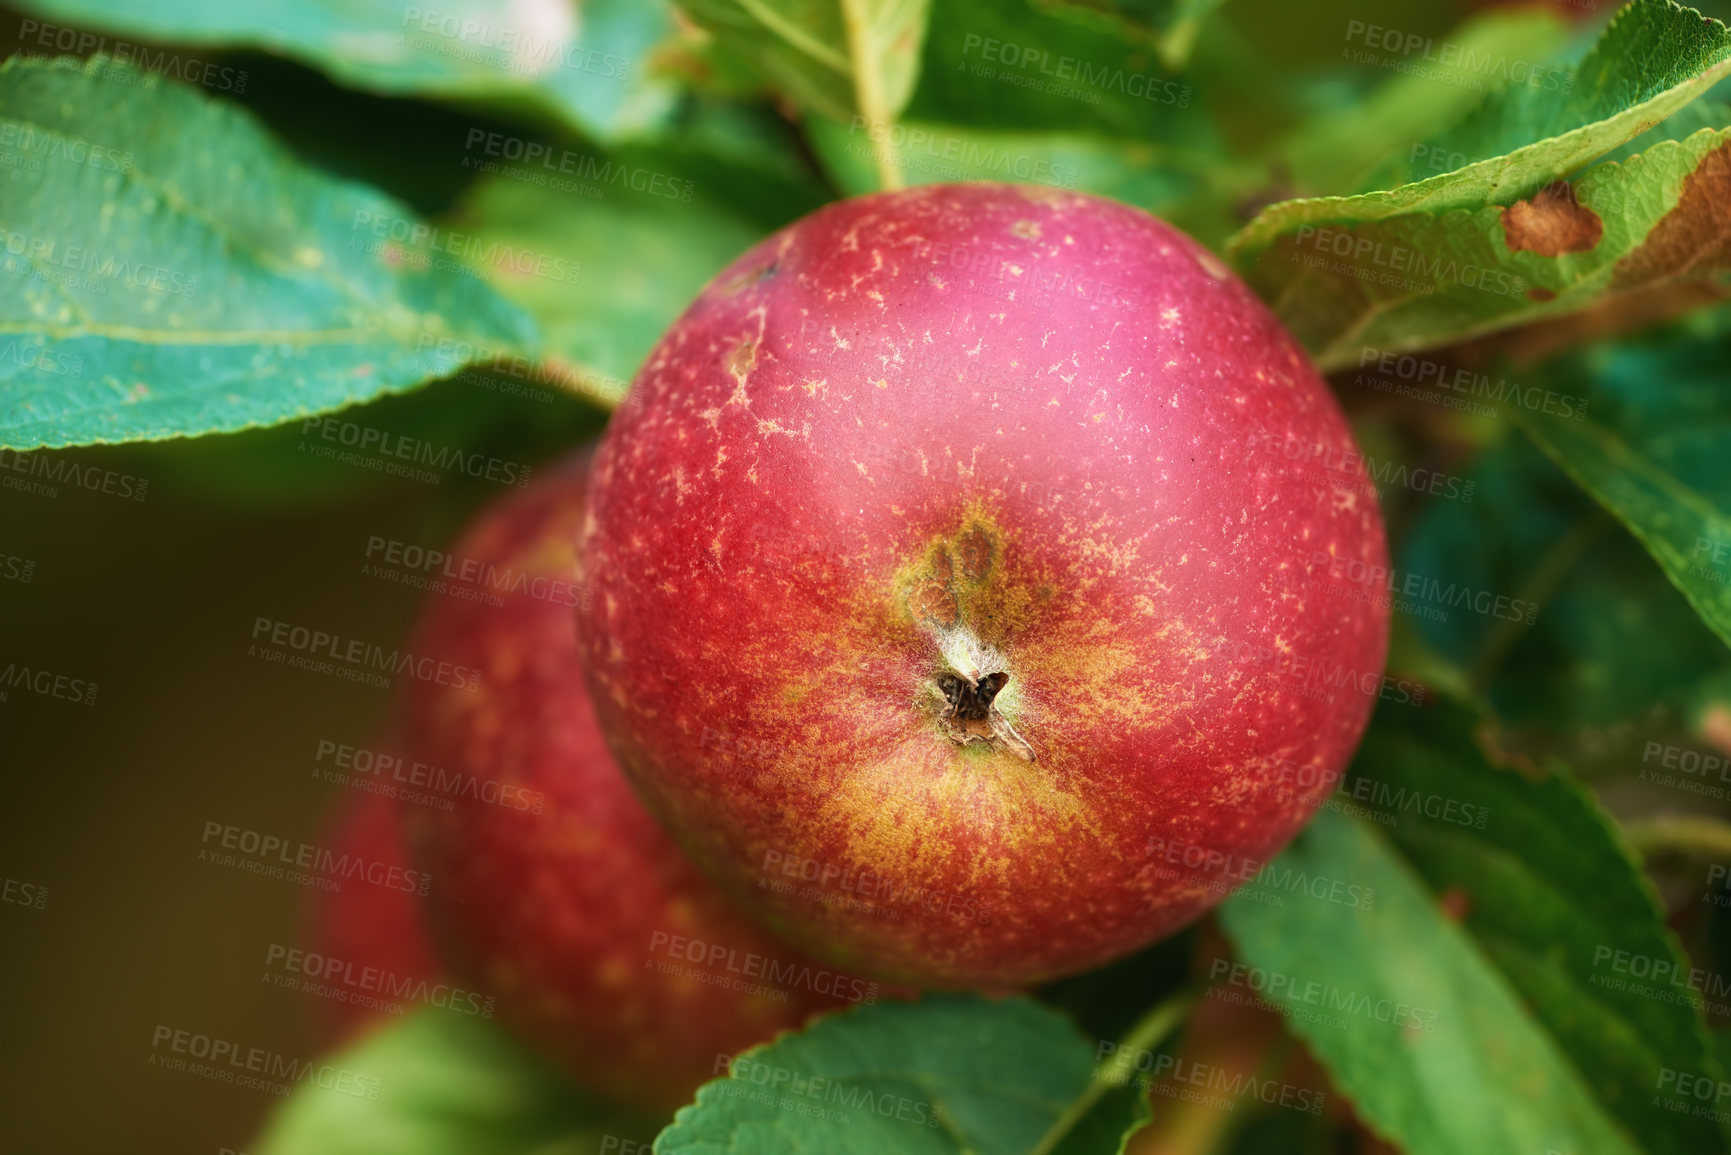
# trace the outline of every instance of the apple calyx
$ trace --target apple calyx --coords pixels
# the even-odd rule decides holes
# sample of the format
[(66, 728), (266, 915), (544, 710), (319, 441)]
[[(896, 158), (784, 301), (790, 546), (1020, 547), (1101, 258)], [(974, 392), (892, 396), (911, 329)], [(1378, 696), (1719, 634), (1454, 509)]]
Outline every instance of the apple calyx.
[(1017, 733), (996, 702), (1010, 679), (1004, 655), (981, 642), (969, 623), (998, 616), (992, 606), (1000, 600), (1005, 535), (991, 520), (976, 513), (966, 519), (958, 533), (933, 540), (896, 582), (909, 617), (936, 643), (941, 662), (931, 683), (943, 700), (937, 721), (939, 733), (960, 746), (982, 741), (994, 750), (1007, 749), (1025, 762), (1037, 761), (1033, 747)]
[(1037, 760), (1032, 747), (1018, 735), (1008, 721), (993, 705), (994, 698), (1009, 680), (1009, 673), (998, 671), (974, 679), (947, 670), (936, 677), (937, 685), (947, 703), (940, 717), (946, 734), (960, 746), (974, 740), (1005, 746), (1028, 763)]

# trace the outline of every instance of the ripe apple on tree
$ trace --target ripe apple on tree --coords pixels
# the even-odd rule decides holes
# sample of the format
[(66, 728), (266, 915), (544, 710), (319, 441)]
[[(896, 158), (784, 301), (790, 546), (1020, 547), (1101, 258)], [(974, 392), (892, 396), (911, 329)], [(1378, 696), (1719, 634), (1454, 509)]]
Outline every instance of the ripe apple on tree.
[[(835, 203), (767, 238), (714, 280), (653, 350), (597, 454), (579, 561), (594, 598), (576, 612), (592, 697), (613, 751), (653, 809), (708, 872), (778, 933), (843, 967), (923, 986), (1012, 986), (1096, 967), (1175, 930), (1220, 899), (1233, 870), (1273, 855), (1308, 818), (1355, 747), (1380, 687), (1387, 608), (1328, 597), (1315, 558), (1387, 564), (1382, 522), (1342, 413), (1306, 355), (1250, 291), (1203, 248), (1145, 212), (1091, 196), (1044, 188), (980, 184), (924, 187)], [(1331, 486), (1295, 472), (1265, 447), (1293, 439), (1349, 464)], [(1155, 861), (1151, 846), (1195, 848), (1199, 870), (1174, 872)], [(806, 886), (775, 885), (786, 862), (812, 864)], [(1296, 765), (1311, 788), (1277, 789)]]
[(578, 664), (574, 614), (585, 593), (575, 581), (575, 537), (584, 512), (587, 452), (490, 507), (452, 551), (459, 572), (479, 574), (463, 588), (430, 594), (410, 648), (481, 670), (479, 690), (412, 681), (399, 703), (397, 732), (404, 755), (418, 763), (429, 792), (454, 804), (403, 807), (415, 861), (432, 876), (426, 903), (432, 935), (445, 964), (471, 988), (496, 999), (498, 1017), (563, 1064), (581, 1085), (625, 1105), (667, 1112), (679, 1106), (732, 1055), (800, 1024), (812, 1013), (873, 1000), (885, 993), (877, 984), (800, 956), (756, 927), (688, 860), (638, 801), (608, 753), (594, 719)]
[[(346, 1042), (379, 1021), (395, 1021), (395, 1013), (382, 1006), (404, 1005), (391, 991), (421, 992), (422, 985), (440, 983), (439, 966), (427, 936), (419, 897), (397, 887), (351, 884), (333, 892), (314, 890), (307, 908), (307, 925), (302, 937), (305, 953), (299, 963), (304, 976), (347, 997), (332, 998), (319, 994), (310, 997), (316, 1033), (325, 1046)], [(339, 857), (407, 869), (410, 864), (394, 797), (383, 792), (338, 798), (327, 843)], [(393, 750), (394, 743), (388, 738), (374, 744), (375, 750)]]

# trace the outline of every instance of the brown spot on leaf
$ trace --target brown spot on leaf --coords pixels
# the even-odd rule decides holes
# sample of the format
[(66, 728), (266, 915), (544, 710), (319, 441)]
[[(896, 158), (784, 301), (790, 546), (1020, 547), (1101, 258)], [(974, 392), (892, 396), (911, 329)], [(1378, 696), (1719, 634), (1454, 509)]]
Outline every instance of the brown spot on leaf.
[(975, 528), (964, 534), (958, 543), (962, 571), (969, 580), (977, 581), (984, 577), (990, 568), (992, 557), (992, 541), (983, 529)]
[(929, 620), (945, 627), (956, 625), (959, 615), (956, 599), (949, 589), (939, 581), (929, 580), (915, 588), (909, 598), (909, 606), (916, 620)]
[(1445, 918), (1457, 923), (1462, 922), (1471, 910), (1471, 899), (1469, 894), (1460, 886), (1452, 886), (1447, 888), (1438, 895), (1438, 905)]
[(1527, 293), (1528, 298), (1540, 302), (1547, 302), (1555, 299), (1558, 295), (1553, 291), (1541, 286), (1532, 286)]
[(1701, 276), (1731, 266), (1731, 144), (1723, 145), (1708, 153), (1685, 181), (1678, 202), (1651, 230), (1643, 242), (1617, 263), (1610, 288), (1619, 289), (1690, 276)]
[(1529, 201), (1521, 200), (1503, 210), (1502, 219), (1507, 247), (1511, 252), (1530, 251), (1542, 256), (1553, 257), (1566, 253), (1589, 251), (1597, 245), (1603, 234), (1603, 223), (1597, 214), (1577, 201), (1573, 188), (1567, 181), (1558, 181), (1546, 186)]

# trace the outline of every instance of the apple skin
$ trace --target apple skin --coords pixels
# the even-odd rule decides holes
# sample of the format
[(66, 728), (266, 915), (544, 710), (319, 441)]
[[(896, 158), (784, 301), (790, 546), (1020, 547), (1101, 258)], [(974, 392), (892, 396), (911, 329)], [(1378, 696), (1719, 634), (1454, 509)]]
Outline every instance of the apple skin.
[[(1388, 601), (1330, 592), (1329, 566), (1388, 564), (1380, 513), (1341, 411), (1306, 355), (1248, 289), (1201, 246), (1144, 212), (1103, 199), (1045, 188), (971, 183), (876, 194), (825, 207), (758, 244), (711, 283), (654, 348), (598, 449), (579, 560), (594, 600), (578, 614), (583, 655), (603, 731), (638, 791), (705, 869), (782, 936), (849, 969), (926, 987), (1013, 986), (1090, 969), (1150, 943), (1196, 918), (1290, 839), (1337, 780), (1383, 687)], [(1019, 757), (1012, 736), (958, 733), (939, 679), (1009, 674), (992, 708), (1036, 758)], [(806, 885), (781, 885), (792, 862)]]
[[(371, 1000), (398, 1003), (379, 989), (381, 983), (398, 990), (420, 990), (420, 983), (439, 984), (439, 967), (428, 939), (420, 899), (404, 889), (348, 881), (338, 892), (314, 891), (307, 910), (303, 949), (325, 960), (336, 960), (328, 977), (303, 976)], [(337, 855), (408, 870), (410, 865), (394, 796), (370, 793), (351, 796), (346, 791), (337, 801), (324, 842)], [(382, 1021), (401, 1021), (393, 1012), (357, 1003), (310, 995), (315, 1036), (322, 1047), (331, 1047), (351, 1040)], [(376, 752), (394, 751), (394, 744), (386, 737), (369, 747)], [(368, 976), (369, 969), (387, 977)], [(407, 1011), (420, 1009), (409, 1003)]]
[(398, 739), (426, 793), (454, 805), (406, 804), (402, 813), (414, 860), (432, 876), (426, 901), (433, 939), (444, 962), (477, 994), (496, 997), (497, 1018), (565, 1067), (578, 1084), (622, 1105), (666, 1113), (689, 1101), (698, 1085), (725, 1072), (716, 1062), (801, 1024), (812, 1012), (871, 1001), (885, 993), (877, 984), (813, 962), (765, 934), (700, 873), (642, 806), (608, 753), (587, 699), (575, 642), (575, 538), (583, 513), (589, 454), (583, 453), (486, 509), (439, 568), (450, 588), (498, 593), (502, 605), (441, 591), (430, 593), (410, 644), (410, 651), (480, 671), (476, 689), (411, 681), (396, 713)]

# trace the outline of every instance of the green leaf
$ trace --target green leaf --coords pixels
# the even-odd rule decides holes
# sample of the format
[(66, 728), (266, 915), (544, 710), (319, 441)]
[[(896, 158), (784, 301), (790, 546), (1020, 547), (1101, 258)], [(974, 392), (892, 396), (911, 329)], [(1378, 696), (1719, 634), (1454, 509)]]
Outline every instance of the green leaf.
[(1251, 970), (1246, 983), (1268, 984), (1266, 996), (1282, 1006), (1292, 1029), (1304, 1039), (1373, 1129), (1415, 1155), (1557, 1149), (1605, 1155), (1634, 1152), (1553, 1043), (1538, 1029), (1508, 984), (1460, 930), (1443, 918), (1421, 883), (1374, 829), (1325, 813), (1273, 866), (1321, 877), (1375, 880), (1378, 902), (1370, 913), (1304, 903), (1307, 911), (1233, 899), (1222, 907), (1222, 921)]
[(1662, 141), (1626, 162), (1597, 165), (1572, 185), (1562, 181), (1506, 209), (1493, 204), (1436, 215), (1424, 212), (1302, 226), (1262, 249), (1246, 276), (1325, 368), (1350, 366), (1372, 349), (1407, 351), (1448, 344), (1490, 331), (1579, 311), (1617, 294), (1731, 271), (1731, 234), (1718, 215), (1731, 184), (1730, 129), (1701, 131), (1683, 141)]
[[(1059, 1013), (1023, 998), (995, 1000), (973, 995), (928, 995), (916, 1003), (888, 1002), (823, 1017), (804, 1030), (738, 1056), (726, 1076), (700, 1088), (695, 1104), (682, 1109), (654, 1143), (657, 1155), (719, 1155), (723, 1153), (870, 1152), (1027, 1155), (1090, 1084), (1095, 1072), (1095, 1051)], [(1058, 1150), (1066, 1155), (1121, 1151), (1125, 1138), (1147, 1120), (1147, 1104), (1135, 1082), (1109, 1090)]]
[[(1435, 150), (1426, 141), (1484, 99), (1484, 79), (1474, 65), (1481, 61), (1551, 59), (1566, 43), (1569, 25), (1547, 8), (1494, 9), (1477, 15), (1449, 33), (1444, 54), (1432, 50), (1422, 57), (1418, 68), (1401, 68), (1359, 102), (1319, 111), (1286, 136), (1275, 149), (1275, 158), (1301, 195), (1350, 194), (1387, 186), (1373, 182), (1378, 174), (1389, 181), (1391, 158), (1406, 179), (1439, 173), (1463, 165), (1469, 158)], [(1409, 64), (1405, 57), (1396, 57), (1390, 63)]]
[[(908, 120), (899, 124), (889, 142), (909, 185), (982, 180), (1040, 184), (1095, 193), (1166, 216), (1181, 212), (1184, 205), (1242, 177), (1230, 165), (1206, 154), (1184, 149), (1109, 140), (1084, 134), (1007, 132)], [(829, 174), (847, 195), (861, 195), (880, 187), (874, 167), (875, 144), (856, 126), (815, 119), (808, 122), (812, 146)]]
[(1377, 825), (1327, 813), (1268, 870), (1375, 885), (1372, 909), (1316, 902), (1303, 912), (1253, 900), (1258, 881), (1225, 905), (1222, 920), (1247, 964), (1283, 978), (1265, 989), (1375, 1128), (1416, 1155), (1493, 1150), (1684, 1153), (1731, 1150), (1721, 1129), (1666, 1092), (1665, 1071), (1720, 1077), (1704, 1024), (1685, 1001), (1628, 979), (1615, 960), (1638, 957), (1686, 975), (1689, 962), (1664, 924), (1662, 910), (1613, 824), (1562, 768), (1523, 772), (1488, 761), (1473, 740), (1473, 716), (1445, 700), (1425, 710), (1379, 713), (1347, 778), (1326, 805), (1329, 810), (1369, 816)]
[(0, 66), (0, 134), (10, 147), (0, 222), (8, 237), (0, 286), (0, 445), (27, 448), (187, 436), (274, 424), (412, 388), (478, 360), (532, 346), (533, 323), (448, 254), (468, 242), (426, 228), (400, 205), (361, 186), (338, 182), (299, 165), (242, 110), (101, 57), (84, 66), (14, 59)]
[[(1705, 1118), (1677, 1115), (1652, 1101), (1663, 1070), (1718, 1074), (1717, 1058), (1700, 1016), (1674, 991), (1651, 990), (1627, 980), (1614, 961), (1619, 951), (1688, 972), (1689, 960), (1665, 924), (1663, 908), (1614, 823), (1560, 764), (1524, 773), (1489, 760), (1472, 737), (1473, 718), (1460, 707), (1445, 704), (1431, 713), (1413, 713), (1371, 733), (1356, 764), (1363, 776), (1347, 788), (1368, 799), (1396, 797), (1409, 805), (1389, 832), (1435, 893), (1456, 895), (1465, 908), (1463, 924), (1524, 997), (1606, 1106), (1649, 1151), (1682, 1153), (1728, 1149), (1724, 1133)], [(1452, 821), (1445, 800), (1458, 802)]]
[[(1700, 680), (1729, 665), (1723, 644), (1709, 632), (1634, 539), (1619, 530), (1565, 474), (1511, 429), (1502, 440), (1483, 453), (1466, 478), (1475, 489), (1472, 502), (1432, 502), (1399, 548), (1397, 584), (1413, 581), (1444, 592), (1418, 603), (1445, 613), (1412, 615), (1404, 603), (1396, 607), (1397, 622), (1408, 623), (1434, 651), (1463, 670), (1504, 721), (1556, 734), (1582, 726), (1601, 727), (1642, 716), (1654, 706), (1688, 693)], [(1520, 398), (1533, 408), (1593, 412), (1572, 384), (1484, 374), (1464, 384), (1475, 396)]]
[(711, 34), (726, 53), (751, 62), (770, 85), (803, 108), (833, 119), (845, 120), (856, 112), (875, 122), (889, 122), (904, 108), (917, 80), (930, 0), (680, 0), (682, 9)]
[(1051, 131), (1073, 136), (1094, 136), (1113, 142), (1211, 148), (1218, 141), (1212, 129), (1196, 109), (1194, 86), (1166, 71), (1153, 49), (1104, 29), (1083, 24), (1022, 0), (934, 0), (917, 89), (907, 109), (908, 120), (1026, 134)]
[(314, 1062), (291, 1097), (276, 1111), (250, 1149), (260, 1155), (373, 1155), (380, 1152), (412, 1152), (416, 1155), (575, 1155), (600, 1150), (607, 1137), (645, 1143), (645, 1124), (619, 1117), (584, 1100), (562, 1077), (485, 1020), (429, 1009), (369, 1035), (351, 1048)]
[[(339, 82), (362, 91), (486, 102), (556, 120), (605, 141), (653, 132), (673, 111), (675, 89), (653, 75), (648, 56), (672, 29), (666, 0), (596, 0), (519, 3), (508, 0), (466, 0), (460, 5), (410, 5), (388, 0), (250, 0), (242, 5), (218, 0), (132, 0), (120, 6), (103, 0), (27, 0), (20, 6), (41, 17), (111, 33), (209, 49), (253, 48), (288, 56), (320, 69)], [(246, 72), (226, 67), (205, 80), (205, 59), (196, 53), (111, 44), (115, 55), (131, 55), (136, 63), (230, 92), (245, 91)], [(26, 51), (54, 50), (55, 35), (26, 29), (20, 38)]]
[(1232, 242), (1239, 259), (1251, 260), (1276, 239), (1306, 224), (1367, 223), (1407, 213), (1441, 214), (1453, 209), (1473, 210), (1525, 197), (1647, 130), (1696, 98), (1731, 71), (1731, 30), (1669, 0), (1633, 0), (1610, 24), (1590, 53), (1572, 70), (1545, 67), (1543, 61), (1492, 61), (1515, 83), (1492, 94), (1453, 129), (1431, 140), (1426, 155), (1463, 156), (1473, 161), (1445, 174), (1360, 196), (1293, 200), (1269, 207)]
[(713, 276), (763, 235), (763, 231), (690, 196), (694, 181), (624, 162), (610, 161), (605, 171), (643, 179), (672, 194), (634, 196), (606, 181), (573, 180), (569, 190), (525, 179), (544, 175), (528, 169), (487, 176), (476, 187), (452, 224), (484, 245), (505, 253), (536, 252), (580, 270), (571, 281), (552, 280), (509, 261), (485, 270), (497, 290), (535, 315), (544, 336), (545, 377), (609, 407), (617, 403), (652, 346)]
[(1548, 377), (1583, 392), (1592, 406), (1584, 421), (1561, 420), (1545, 412), (1511, 408), (1510, 415), (1544, 452), (1631, 531), (1719, 638), (1731, 645), (1731, 466), (1731, 397), (1726, 388), (1726, 367), (1731, 364), (1731, 319), (1722, 311), (1706, 332), (1667, 330), (1660, 338), (1601, 348), (1553, 368)]
[(883, 151), (909, 184), (983, 179), (1042, 184), (1104, 195), (1155, 212), (1205, 240), (1222, 240), (1237, 224), (1232, 205), (1265, 183), (1264, 165), (1232, 157), (1193, 101), (1192, 85), (1166, 72), (1152, 43), (1124, 35), (1119, 20), (1078, 14), (1068, 4), (974, 3), (967, 0), (937, 0), (933, 8), (918, 88), (901, 123), (892, 126), (808, 117), (813, 146), (832, 180), (850, 195), (876, 190), (883, 182), (871, 167)]
[(1163, 64), (1170, 72), (1182, 69), (1187, 62), (1202, 22), (1226, 0), (1041, 0), (1044, 7), (1076, 18), (1091, 19), (1131, 37), (1143, 38), (1153, 45)]

